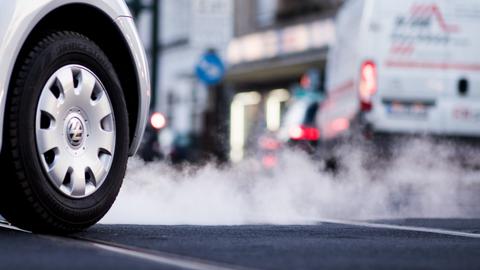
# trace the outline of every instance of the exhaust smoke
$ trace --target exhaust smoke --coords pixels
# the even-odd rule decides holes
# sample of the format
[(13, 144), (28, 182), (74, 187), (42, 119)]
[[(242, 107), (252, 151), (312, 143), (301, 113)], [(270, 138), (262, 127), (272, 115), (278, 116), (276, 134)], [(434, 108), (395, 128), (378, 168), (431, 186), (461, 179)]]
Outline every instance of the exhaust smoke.
[(344, 169), (336, 176), (320, 170), (320, 162), (312, 160), (302, 153), (290, 152), (281, 154), (279, 167), (269, 172), (262, 171), (259, 160), (251, 159), (227, 168), (218, 168), (211, 164), (199, 169), (188, 169), (180, 172), (163, 163), (154, 163), (146, 164), (136, 159), (131, 160), (124, 185), (114, 206), (101, 223), (114, 224), (213, 225), (270, 224), (307, 224), (323, 219), (340, 219), (357, 220), (389, 218), (438, 217), (470, 217), (478, 214), (474, 206), (480, 184), (474, 177), (475, 173), (465, 173), (465, 169), (451, 158), (454, 149), (450, 146), (435, 144), (419, 140), (415, 140), (403, 145), (388, 165), (373, 174), (370, 170), (365, 169), (362, 163), (364, 153), (360, 150), (344, 149), (341, 160)]

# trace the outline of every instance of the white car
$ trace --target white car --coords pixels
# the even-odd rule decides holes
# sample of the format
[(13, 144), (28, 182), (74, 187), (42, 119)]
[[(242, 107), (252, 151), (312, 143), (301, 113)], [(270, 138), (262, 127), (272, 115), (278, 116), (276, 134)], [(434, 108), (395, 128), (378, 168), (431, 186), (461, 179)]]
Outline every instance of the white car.
[(2, 172), (0, 183), (0, 214), (16, 226), (33, 231), (66, 233), (83, 229), (96, 223), (109, 210), (119, 191), (126, 169), (127, 159), (136, 152), (143, 133), (150, 101), (150, 84), (146, 58), (131, 15), (124, 0), (0, 0), (0, 121)]
[(336, 18), (336, 41), (329, 52), (326, 76), (328, 97), (322, 105), (317, 118), (317, 124), (320, 128), (321, 138), (325, 144), (350, 135), (362, 133), (369, 136), (396, 134), (421, 134), (460, 137), (480, 138), (480, 38), (478, 34), (480, 23), (480, 0), (433, 0), (429, 1), (417, 0), (388, 1), (384, 0), (352, 0), (345, 3)]

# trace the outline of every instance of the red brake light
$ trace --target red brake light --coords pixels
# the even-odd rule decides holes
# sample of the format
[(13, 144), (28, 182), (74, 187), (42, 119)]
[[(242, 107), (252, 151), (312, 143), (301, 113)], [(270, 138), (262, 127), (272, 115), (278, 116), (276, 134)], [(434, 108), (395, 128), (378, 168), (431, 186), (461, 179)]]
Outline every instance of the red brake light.
[(271, 155), (267, 155), (262, 158), (262, 163), (265, 168), (272, 168), (276, 166), (278, 162), (277, 158), (275, 156)]
[(361, 75), (360, 82), (359, 91), (361, 106), (362, 111), (369, 111), (372, 109), (372, 105), (371, 101), (372, 97), (377, 91), (377, 77), (376, 66), (373, 61), (366, 61), (362, 64), (361, 71)]
[(153, 113), (150, 119), (150, 123), (153, 128), (157, 130), (159, 130), (165, 127), (167, 122), (165, 116), (162, 114), (158, 112), (154, 112), (156, 113)]
[(319, 139), (320, 137), (320, 133), (317, 128), (305, 126), (301, 125), (303, 126), (296, 126), (290, 129), (289, 135), (292, 140), (302, 140), (315, 141)]

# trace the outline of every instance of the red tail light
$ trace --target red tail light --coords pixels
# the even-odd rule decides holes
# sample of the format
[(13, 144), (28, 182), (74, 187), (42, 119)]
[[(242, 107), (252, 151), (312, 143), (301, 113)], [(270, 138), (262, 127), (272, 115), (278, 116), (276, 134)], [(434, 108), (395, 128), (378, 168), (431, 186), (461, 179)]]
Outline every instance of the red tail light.
[(370, 111), (372, 108), (372, 96), (376, 93), (377, 89), (377, 77), (376, 66), (373, 61), (366, 61), (362, 64), (361, 71), (361, 75), (360, 82), (359, 91), (361, 106), (361, 111)]
[(290, 129), (289, 134), (291, 139), (294, 140), (300, 140), (315, 141), (319, 139), (320, 138), (320, 134), (319, 130), (313, 127), (305, 126), (301, 125), (303, 126), (297, 126)]
[(267, 155), (262, 158), (262, 163), (265, 168), (269, 169), (273, 168), (277, 165), (278, 161), (277, 157), (272, 155)]

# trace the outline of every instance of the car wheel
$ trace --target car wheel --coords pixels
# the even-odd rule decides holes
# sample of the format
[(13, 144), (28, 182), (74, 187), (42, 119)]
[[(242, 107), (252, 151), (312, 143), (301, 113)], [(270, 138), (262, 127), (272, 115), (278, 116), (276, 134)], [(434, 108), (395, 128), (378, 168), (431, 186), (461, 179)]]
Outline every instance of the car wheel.
[(0, 213), (14, 225), (28, 230), (44, 232), (66, 233), (81, 230), (94, 224), (102, 218), (112, 205), (118, 193), (125, 173), (128, 155), (128, 144), (129, 140), (127, 111), (120, 83), (112, 65), (104, 53), (95, 43), (79, 33), (71, 32), (55, 32), (47, 35), (32, 47), (17, 64), (12, 79), (6, 109), (2, 159), (6, 174), (1, 180), (0, 193)]

